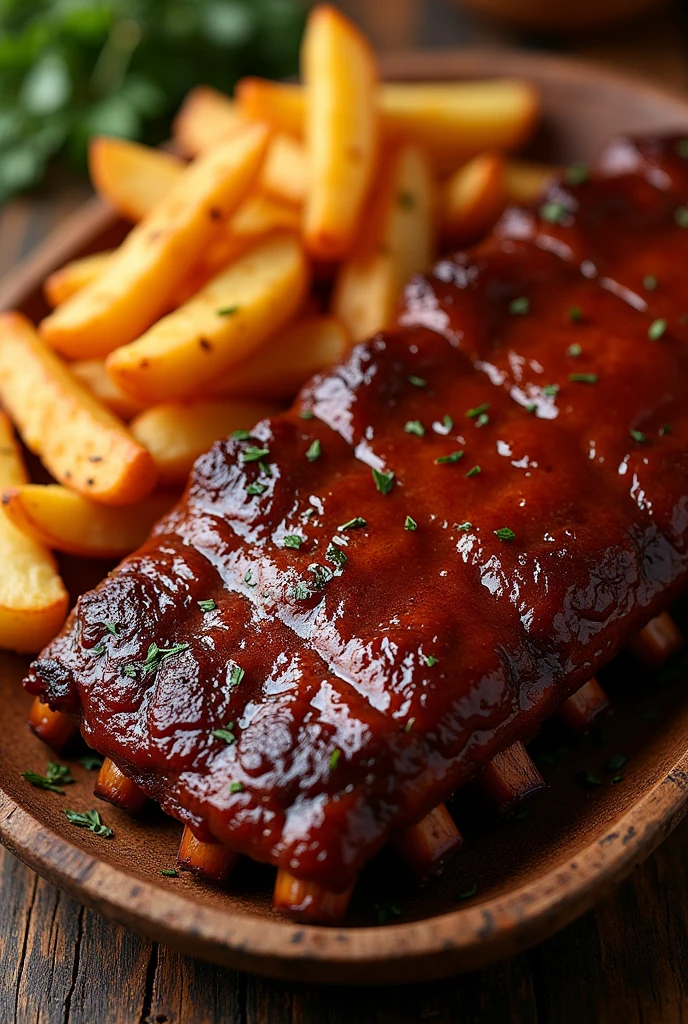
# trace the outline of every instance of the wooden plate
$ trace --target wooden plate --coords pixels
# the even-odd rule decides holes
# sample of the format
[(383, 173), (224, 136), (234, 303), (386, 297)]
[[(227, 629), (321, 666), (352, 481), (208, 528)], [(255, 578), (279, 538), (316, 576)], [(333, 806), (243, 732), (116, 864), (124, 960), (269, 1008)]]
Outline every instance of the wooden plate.
[[(71, 760), (76, 781), (64, 797), (34, 788), (19, 777), (24, 769), (44, 770), (50, 753), (25, 727), (29, 701), (19, 684), (27, 662), (5, 654), (0, 659), (0, 692), (4, 723), (0, 745), (0, 837), (5, 845), (37, 872), (110, 917), (189, 953), (244, 969), (286, 978), (321, 982), (398, 983), (437, 977), (477, 967), (538, 942), (585, 911), (659, 844), (685, 812), (688, 802), (688, 692), (676, 670), (659, 685), (622, 659), (606, 673), (605, 684), (613, 698), (614, 710), (597, 734), (572, 745), (549, 727), (535, 745), (543, 774), (552, 784), (521, 817), (495, 822), (467, 789), (453, 809), (467, 841), (454, 867), (421, 891), (412, 887), (384, 855), (363, 874), (345, 928), (303, 927), (280, 919), (269, 907), (273, 870), (243, 860), (229, 890), (207, 886), (187, 876), (163, 877), (160, 870), (173, 867), (181, 826), (159, 814), (140, 822), (107, 805), (100, 805), (103, 818), (116, 832), (108, 841), (66, 823), (64, 808), (87, 809), (97, 804), (91, 793), (94, 776)], [(386, 60), (386, 74), (395, 78), (444, 79), (493, 74), (526, 76), (540, 88), (546, 116), (533, 152), (558, 162), (589, 157), (613, 132), (688, 128), (688, 103), (661, 90), (607, 71), (555, 58), (520, 53), (461, 51), (403, 55)], [(36, 319), (45, 312), (39, 284), (47, 273), (68, 259), (114, 243), (124, 230), (108, 211), (93, 201), (77, 213), (0, 287), (0, 306), (18, 307)], [(64, 573), (82, 588), (103, 575), (104, 567), (65, 562)]]

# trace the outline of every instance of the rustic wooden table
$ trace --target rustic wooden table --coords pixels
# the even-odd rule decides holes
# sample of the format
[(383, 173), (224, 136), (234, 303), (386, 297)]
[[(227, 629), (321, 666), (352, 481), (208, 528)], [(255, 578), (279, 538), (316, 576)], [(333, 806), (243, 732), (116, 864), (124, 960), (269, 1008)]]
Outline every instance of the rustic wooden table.
[[(688, 1019), (688, 828), (686, 821), (642, 867), (600, 906), (549, 941), (520, 956), (477, 973), (430, 985), (382, 990), (336, 989), (263, 980), (200, 962), (132, 934), (84, 908), (27, 869), (3, 850), (0, 854), (0, 1024), (111, 1024), (203, 1024), (220, 1021), (229, 1024), (393, 1024), (397, 1022), (572, 1022), (668, 1024)], [(517, 39), (461, 12), (447, 0), (349, 0), (341, 5), (360, 20), (380, 48), (472, 44), (553, 46), (643, 73), (675, 88), (688, 89), (688, 29), (679, 6), (658, 11), (645, 23), (567, 40)], [(85, 197), (85, 185), (64, 180), (37, 195), (18, 200), (0, 212), (0, 277)]]

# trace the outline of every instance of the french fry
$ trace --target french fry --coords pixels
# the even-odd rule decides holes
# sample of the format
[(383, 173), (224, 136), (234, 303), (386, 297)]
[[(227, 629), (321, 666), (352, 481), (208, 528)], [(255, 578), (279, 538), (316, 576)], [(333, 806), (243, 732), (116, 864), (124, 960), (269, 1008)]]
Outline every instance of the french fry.
[(227, 437), (233, 430), (250, 428), (261, 419), (276, 414), (280, 409), (266, 403), (231, 400), (209, 400), (186, 403), (166, 403), (147, 409), (134, 419), (131, 425), (132, 434), (153, 456), (158, 470), (159, 478), (164, 484), (184, 484), (196, 459), (210, 448), (215, 441)]
[(48, 344), (71, 358), (92, 358), (102, 356), (140, 336), (157, 318), (172, 306), (175, 293), (190, 267), (197, 262), (206, 248), (222, 231), (226, 221), (246, 195), (260, 167), (269, 135), (263, 126), (255, 125), (243, 130), (203, 155), (185, 170), (177, 183), (133, 230), (110, 260), (104, 273), (62, 305), (41, 323), (41, 333)]
[[(385, 83), (380, 86), (377, 101), (382, 139), (386, 142), (399, 140), (417, 143), (425, 149), (436, 171), (443, 174), (451, 173), (457, 166), (486, 149), (517, 150), (525, 143), (535, 128), (539, 113), (539, 101), (535, 89), (527, 82), (514, 78), (476, 81), (437, 83)], [(304, 134), (306, 104), (301, 85), (265, 81), (254, 78), (241, 80), (234, 89), (239, 109), (248, 119), (266, 121), (276, 130), (301, 138)]]
[(268, 342), (264, 348), (235, 367), (212, 387), (212, 394), (236, 398), (249, 398), (288, 401), (293, 399), (299, 389), (314, 374), (342, 358), (350, 346), (350, 337), (344, 325), (334, 316), (311, 316), (300, 320), (287, 327)]
[(50, 275), (44, 283), (43, 287), (46, 298), (52, 308), (56, 308), (98, 277), (107, 266), (111, 251), (104, 251), (80, 258), (72, 261)]
[[(63, 624), (68, 608), (69, 598), (51, 553), (44, 545), (26, 536), (16, 528), (4, 512), (0, 510), (0, 562), (2, 569), (0, 576), (0, 647), (21, 652), (33, 652), (39, 650), (53, 638)], [(22, 486), (28, 478), (9, 418), (4, 412), (0, 412), (0, 488)]]
[(499, 217), (506, 203), (504, 159), (500, 153), (487, 152), (475, 157), (454, 173), (444, 185), (441, 193), (439, 221), (445, 241), (458, 245), (465, 245), (477, 240), (489, 230)]
[(91, 181), (98, 194), (110, 204), (121, 216), (134, 222), (140, 221), (178, 182), (186, 166), (182, 160), (170, 153), (121, 138), (102, 136), (92, 139), (89, 146), (88, 161)]
[(260, 243), (204, 286), (189, 302), (158, 322), (138, 340), (113, 352), (107, 361), (107, 370), (117, 386), (140, 401), (152, 403), (193, 397), (262, 346), (294, 316), (304, 299), (309, 283), (309, 270), (301, 242), (292, 234), (277, 234)]
[(120, 418), (126, 421), (130, 420), (145, 407), (143, 403), (137, 402), (118, 388), (108, 374), (103, 360), (85, 360), (73, 362), (69, 366), (70, 370), (85, 387), (104, 405)]
[(45, 346), (28, 320), (18, 313), (0, 313), (0, 399), (16, 425), (27, 447), (37, 455), (56, 480), (91, 499), (107, 504), (118, 505), (139, 501), (152, 490), (156, 482), (155, 465), (149, 453), (133, 440), (123, 424), (88, 392), (56, 355)]
[(200, 85), (192, 89), (186, 97), (173, 123), (173, 136), (179, 150), (186, 156), (192, 158), (219, 141), (237, 132), (248, 122), (245, 116), (239, 111), (238, 104), (227, 96), (211, 87)]
[(432, 178), (423, 154), (415, 146), (403, 146), (391, 159), (379, 176), (379, 184), (364, 215), (354, 256), (339, 268), (333, 296), (333, 311), (345, 325), (355, 342), (370, 337), (391, 322), (401, 288), (414, 272), (426, 269), (431, 263), (434, 252), (434, 195)]
[(537, 200), (544, 190), (546, 186), (561, 171), (556, 166), (515, 159), (510, 159), (506, 162), (505, 171), (505, 184), (508, 201), (517, 204), (526, 204)]
[(301, 206), (306, 198), (309, 179), (309, 171), (305, 147), (301, 142), (284, 133), (279, 133), (272, 138), (268, 148), (259, 181), (259, 189), (275, 199)]
[(374, 171), (378, 146), (378, 120), (376, 106), (371, 100), (377, 86), (378, 75), (375, 57), (368, 41), (349, 20), (331, 6), (323, 4), (315, 7), (309, 17), (303, 43), (301, 61), (306, 93), (305, 136), (309, 175), (309, 184), (304, 213), (304, 237), (307, 248), (313, 257), (324, 261), (342, 258), (350, 252)]
[(5, 489), (3, 497), (4, 513), (19, 531), (54, 550), (89, 558), (121, 558), (133, 551), (143, 543), (155, 522), (172, 507), (176, 496), (169, 494), (154, 495), (130, 507), (116, 508), (98, 504), (60, 485), (41, 485), (28, 483)]

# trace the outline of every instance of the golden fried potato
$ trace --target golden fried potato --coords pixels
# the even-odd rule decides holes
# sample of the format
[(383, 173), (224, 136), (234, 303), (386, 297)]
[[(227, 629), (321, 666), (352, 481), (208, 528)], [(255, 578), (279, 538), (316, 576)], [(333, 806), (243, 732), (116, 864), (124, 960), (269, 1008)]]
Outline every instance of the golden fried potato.
[(125, 218), (135, 222), (140, 221), (178, 182), (186, 166), (182, 160), (170, 153), (121, 138), (101, 136), (91, 139), (88, 156), (91, 181), (98, 194)]
[(450, 177), (441, 190), (439, 220), (445, 241), (457, 245), (466, 245), (475, 241), (488, 232), (502, 212), (506, 204), (505, 162), (502, 154), (495, 152), (486, 152), (470, 160)]
[(105, 406), (121, 419), (127, 421), (143, 409), (144, 405), (128, 396), (117, 387), (108, 374), (103, 360), (81, 360), (69, 364), (69, 368), (81, 383)]
[(45, 281), (43, 285), (44, 293), (49, 304), (54, 308), (60, 305), (98, 277), (107, 266), (111, 251), (103, 251), (71, 261), (63, 267), (51, 274)]
[(179, 150), (184, 155), (191, 158), (195, 157), (204, 150), (235, 133), (246, 125), (247, 120), (239, 108), (237, 103), (222, 93), (208, 86), (200, 85), (192, 89), (186, 97), (173, 123), (173, 136)]

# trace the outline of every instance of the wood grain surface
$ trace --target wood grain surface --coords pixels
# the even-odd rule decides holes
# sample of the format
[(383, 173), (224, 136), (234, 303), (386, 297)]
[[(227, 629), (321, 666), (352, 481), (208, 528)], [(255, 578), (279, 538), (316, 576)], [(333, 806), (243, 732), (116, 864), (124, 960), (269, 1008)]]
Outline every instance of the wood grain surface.
[[(496, 1021), (618, 1024), (672, 1024), (688, 1020), (688, 822), (684, 822), (655, 854), (597, 908), (531, 952), (462, 978), (411, 988), (371, 990), (325, 988), (277, 982), (244, 975), (183, 956), (122, 929), (80, 906), (0, 849), (0, 1024), (39, 1022), (43, 1024), (205, 1024), (212, 1021), (233, 1024), (393, 1024)], [(461, 12), (448, 0), (350, 0), (341, 4), (363, 24), (381, 49), (396, 49), (411, 45), (510, 44), (543, 45), (606, 61), (678, 88), (688, 88), (686, 27), (679, 3), (650, 19), (601, 34), (561, 40), (511, 37), (500, 29)], [(0, 277), (88, 195), (88, 187), (71, 179), (54, 178), (39, 194), (17, 201), (0, 212)]]

